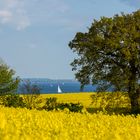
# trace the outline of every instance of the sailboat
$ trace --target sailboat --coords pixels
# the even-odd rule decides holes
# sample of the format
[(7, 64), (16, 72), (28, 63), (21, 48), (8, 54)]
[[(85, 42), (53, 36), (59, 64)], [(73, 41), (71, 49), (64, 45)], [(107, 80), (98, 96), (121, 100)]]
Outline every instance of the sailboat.
[(58, 93), (62, 93), (62, 91), (59, 85), (58, 86)]

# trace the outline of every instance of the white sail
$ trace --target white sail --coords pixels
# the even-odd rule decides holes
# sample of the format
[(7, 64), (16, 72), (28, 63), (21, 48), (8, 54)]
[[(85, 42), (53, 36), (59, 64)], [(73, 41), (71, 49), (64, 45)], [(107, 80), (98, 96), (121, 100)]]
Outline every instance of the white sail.
[(58, 93), (62, 93), (62, 91), (60, 87), (59, 86), (58, 84)]

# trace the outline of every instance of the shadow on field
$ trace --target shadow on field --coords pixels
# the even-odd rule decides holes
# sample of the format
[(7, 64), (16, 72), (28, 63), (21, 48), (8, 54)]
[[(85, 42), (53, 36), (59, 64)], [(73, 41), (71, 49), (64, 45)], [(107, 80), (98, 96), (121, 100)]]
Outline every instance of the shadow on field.
[(113, 114), (120, 115), (124, 114), (122, 115), (127, 115), (132, 114), (130, 112), (130, 108), (126, 107), (118, 107), (110, 108), (112, 107), (104, 109), (102, 108), (98, 108), (90, 107), (86, 109), (88, 110), (87, 111), (92, 114), (94, 113), (103, 112), (106, 114), (112, 115)]

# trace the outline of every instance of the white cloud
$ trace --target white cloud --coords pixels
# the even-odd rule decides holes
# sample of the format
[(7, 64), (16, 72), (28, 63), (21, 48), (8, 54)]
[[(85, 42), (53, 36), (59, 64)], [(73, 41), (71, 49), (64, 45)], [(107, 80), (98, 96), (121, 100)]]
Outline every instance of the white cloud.
[(4, 11), (0, 11), (0, 17), (10, 17), (11, 15), (11, 13), (5, 10), (6, 11), (2, 10)]
[(0, 13), (0, 22), (4, 24), (8, 22), (10, 22), (10, 21), (12, 18), (12, 13), (6, 10), (1, 10)]
[[(32, 22), (33, 27), (36, 24), (43, 26), (44, 25), (49, 25), (47, 26), (53, 25), (62, 26), (71, 30), (73, 28), (77, 28), (82, 25), (81, 19), (77, 18), (73, 18), (69, 12), (71, 12), (71, 8), (70, 8), (68, 3), (64, 0), (0, 0), (0, 24), (7, 25), (19, 31), (23, 30), (30, 26)], [(73, 21), (74, 19), (74, 23)]]
[(0, 3), (1, 7), (0, 5), (0, 23), (3, 24), (10, 25), (14, 26), (17, 30), (22, 30), (26, 28), (30, 25), (30, 19), (28, 17), (27, 12), (25, 6), (25, 2), (24, 0), (20, 1), (22, 0), (1, 0)]
[(62, 16), (61, 18), (61, 15), (65, 15), (66, 12), (69, 8), (65, 1), (63, 0), (0, 0), (0, 23), (5, 25), (9, 25), (17, 29), (18, 30), (23, 30), (30, 26), (32, 21), (32, 23), (42, 23), (49, 24), (51, 20), (58, 19), (56, 20), (66, 18)]

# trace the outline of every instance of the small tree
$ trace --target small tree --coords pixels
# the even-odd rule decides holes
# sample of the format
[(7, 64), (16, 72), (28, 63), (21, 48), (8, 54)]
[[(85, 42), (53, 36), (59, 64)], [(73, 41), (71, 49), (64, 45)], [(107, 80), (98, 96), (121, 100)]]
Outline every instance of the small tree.
[(15, 73), (15, 71), (7, 66), (3, 61), (4, 60), (0, 60), (0, 95), (4, 95), (12, 93), (16, 91), (18, 87), (19, 82), (19, 78), (18, 77), (14, 77)]
[(95, 20), (87, 33), (80, 33), (82, 32), (77, 33), (74, 39), (69, 43), (69, 47), (78, 54), (78, 57), (72, 62), (73, 70), (77, 70), (76, 74), (76, 78), (81, 82), (83, 86), (90, 83), (98, 85), (98, 91), (104, 91), (110, 88), (110, 87), (115, 90), (120, 91), (127, 91), (130, 98), (131, 104), (131, 109), (132, 113), (140, 113), (139, 103), (138, 101), (140, 94), (140, 10), (139, 10), (131, 14), (126, 14), (116, 15), (112, 18), (102, 17), (99, 21)]
[(23, 95), (23, 98), (26, 104), (26, 107), (30, 109), (35, 108), (36, 108), (36, 105), (39, 100), (40, 93), (40, 89), (37, 85), (33, 84), (32, 84), (30, 80), (25, 80), (27, 81), (23, 81), (23, 82), (20, 86), (20, 91)]

